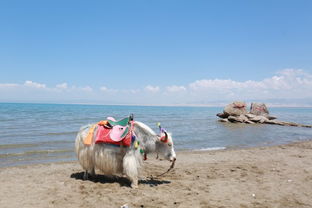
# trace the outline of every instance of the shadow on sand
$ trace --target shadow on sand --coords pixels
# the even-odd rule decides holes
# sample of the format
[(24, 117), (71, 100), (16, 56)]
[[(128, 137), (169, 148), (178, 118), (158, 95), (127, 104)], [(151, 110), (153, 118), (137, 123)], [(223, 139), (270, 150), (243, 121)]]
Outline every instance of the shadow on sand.
[[(91, 181), (95, 183), (100, 183), (104, 184), (109, 183), (119, 183), (121, 187), (122, 186), (126, 186), (130, 187), (130, 182), (127, 178), (118, 176), (112, 176), (100, 175), (98, 174), (93, 177), (89, 176), (88, 182), (89, 181)], [(139, 184), (143, 184), (148, 185), (151, 187), (153, 187), (164, 184), (168, 184), (172, 182), (164, 180), (159, 180), (152, 178), (148, 178), (144, 180), (139, 180)], [(80, 172), (76, 173), (72, 173), (70, 177), (75, 179), (78, 180), (83, 180), (83, 178), (84, 172)]]

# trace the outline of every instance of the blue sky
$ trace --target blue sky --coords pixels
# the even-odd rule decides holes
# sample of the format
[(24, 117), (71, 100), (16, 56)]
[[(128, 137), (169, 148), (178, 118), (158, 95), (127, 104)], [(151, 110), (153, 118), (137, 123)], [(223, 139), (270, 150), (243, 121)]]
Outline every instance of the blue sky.
[(295, 1), (232, 1), (228, 0), (214, 1), (59, 1), (13, 1), (0, 1), (0, 71), (0, 102), (50, 102), (71, 103), (179, 105), (188, 104), (218, 104), (235, 99), (241, 99), (247, 101), (257, 100), (277, 103), (283, 101), (297, 105), (312, 105), (312, 2), (303, 0)]

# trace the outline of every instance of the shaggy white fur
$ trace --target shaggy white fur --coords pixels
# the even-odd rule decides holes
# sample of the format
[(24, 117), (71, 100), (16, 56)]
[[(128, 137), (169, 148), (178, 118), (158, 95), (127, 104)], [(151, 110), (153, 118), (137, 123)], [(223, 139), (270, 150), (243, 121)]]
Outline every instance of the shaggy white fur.
[[(98, 169), (107, 175), (121, 174), (125, 174), (127, 178), (131, 181), (131, 187), (136, 188), (138, 185), (138, 177), (142, 164), (143, 159), (139, 149), (142, 148), (146, 154), (155, 152), (160, 153), (167, 159), (171, 161), (175, 160), (176, 156), (173, 145), (171, 134), (168, 134), (168, 142), (165, 143), (159, 140), (160, 136), (155, 133), (150, 127), (141, 122), (135, 121), (134, 124), (134, 133), (138, 141), (140, 141), (140, 148), (135, 148), (133, 144), (129, 147), (119, 147), (103, 144), (93, 144), (89, 146), (84, 144), (84, 140), (88, 134), (89, 130), (93, 125), (88, 125), (81, 128), (76, 137), (75, 146), (76, 153), (80, 164), (83, 168), (85, 170), (84, 179), (88, 179), (88, 173), (95, 175), (95, 169)], [(94, 139), (98, 128), (95, 128), (93, 141)]]

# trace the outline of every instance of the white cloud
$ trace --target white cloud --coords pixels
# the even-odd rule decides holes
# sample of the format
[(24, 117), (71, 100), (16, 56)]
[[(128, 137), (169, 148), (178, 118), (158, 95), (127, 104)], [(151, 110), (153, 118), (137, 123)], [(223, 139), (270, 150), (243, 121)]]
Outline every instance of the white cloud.
[(122, 90), (118, 90), (122, 93), (129, 94), (137, 94), (141, 92), (141, 90), (139, 89), (126, 89)]
[(220, 88), (224, 89), (239, 88), (244, 87), (244, 83), (242, 83), (230, 80), (226, 80), (214, 79), (212, 80), (198, 80), (194, 82), (189, 84), (189, 88), (192, 90), (196, 90), (215, 89), (220, 89)]
[(84, 86), (86, 87), (81, 87), (80, 89), (87, 92), (91, 92), (94, 90), (89, 86)]
[(56, 85), (56, 88), (59, 89), (68, 89), (68, 84), (67, 83), (64, 83)]
[(153, 86), (149, 85), (145, 87), (145, 91), (146, 91), (150, 92), (155, 93), (159, 92), (160, 88), (157, 86)]
[(30, 100), (55, 99), (72, 101), (79, 100), (84, 100), (84, 102), (92, 101), (102, 103), (107, 103), (105, 99), (109, 99), (109, 103), (113, 104), (117, 104), (121, 103), (125, 104), (129, 103), (134, 104), (151, 104), (155, 105), (160, 104), (205, 104), (221, 102), (226, 102), (238, 99), (246, 101), (262, 100), (283, 99), (300, 99), (300, 102), (311, 104), (312, 96), (312, 74), (302, 70), (290, 69), (286, 69), (278, 72), (273, 76), (262, 80), (255, 80), (239, 81), (228, 79), (203, 79), (181, 85), (177, 85), (171, 84), (166, 86), (162, 86), (163, 92), (159, 86), (154, 86), (150, 85), (137, 89), (112, 89), (105, 86), (95, 89), (89, 86), (82, 87), (70, 86), (66, 83), (61, 83), (51, 88), (42, 83), (33, 82), (28, 80), (21, 84), (17, 83), (0, 83), (0, 100)]
[(288, 69), (278, 72), (278, 76), (274, 76), (270, 78), (265, 79), (261, 81), (254, 81), (250, 80), (243, 82), (239, 82), (231, 80), (221, 80), (217, 79), (211, 80), (199, 80), (189, 84), (190, 89), (194, 90), (217, 89), (251, 89), (249, 88), (258, 89), (271, 89), (277, 90), (294, 89), (299, 88), (304, 86), (312, 87), (312, 76), (306, 73), (302, 73), (302, 70), (292, 70)]
[(186, 87), (182, 86), (179, 86), (174, 85), (166, 87), (166, 90), (171, 93), (183, 92), (186, 91)]
[(115, 93), (119, 91), (120, 90), (114, 89), (112, 89), (105, 86), (101, 86), (103, 87), (100, 87), (100, 91), (104, 92)]
[(104, 91), (108, 91), (108, 88), (104, 86), (100, 87), (100, 90), (106, 92)]
[(38, 83), (31, 81), (27, 80), (29, 81), (25, 81), (24, 86), (38, 88), (46, 88), (46, 85), (44, 84)]
[(141, 90), (134, 89), (131, 89), (130, 88), (129, 93), (136, 94), (140, 92)]
[(12, 88), (20, 86), (18, 85), (20, 84), (10, 83), (0, 83), (0, 88)]
[(301, 98), (312, 97), (312, 75), (307, 73), (302, 70), (290, 69), (286, 69), (278, 72), (276, 76), (259, 81), (255, 81), (251, 80), (240, 82), (232, 80), (208, 79), (210, 80), (198, 80), (194, 82), (189, 84), (189, 89), (195, 93), (199, 96), (207, 96), (213, 94), (217, 92), (219, 97), (223, 97), (237, 99), (237, 98), (248, 99), (257, 99), (292, 98)]

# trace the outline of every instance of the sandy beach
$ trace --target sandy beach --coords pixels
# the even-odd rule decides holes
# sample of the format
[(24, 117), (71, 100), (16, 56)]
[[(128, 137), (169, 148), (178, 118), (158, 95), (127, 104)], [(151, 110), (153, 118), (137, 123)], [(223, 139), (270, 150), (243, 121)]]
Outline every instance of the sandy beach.
[(155, 176), (166, 171), (170, 165), (168, 161), (160, 161), (150, 156), (141, 175), (138, 189), (131, 189), (127, 180), (121, 177), (108, 177), (98, 173), (97, 177), (87, 181), (82, 180), (82, 170), (77, 162), (67, 163), (57, 163), (25, 166), (4, 168), (0, 169), (0, 208), (19, 207), (67, 207), (71, 208), (84, 207), (120, 207), (125, 204), (129, 207), (205, 207), (209, 208), (222, 207), (237, 207), (242, 208), (253, 207), (266, 208), (279, 207), (283, 208), (290, 207), (312, 207), (312, 140), (278, 146), (214, 151), (178, 152), (176, 166), (173, 170), (159, 177)]

